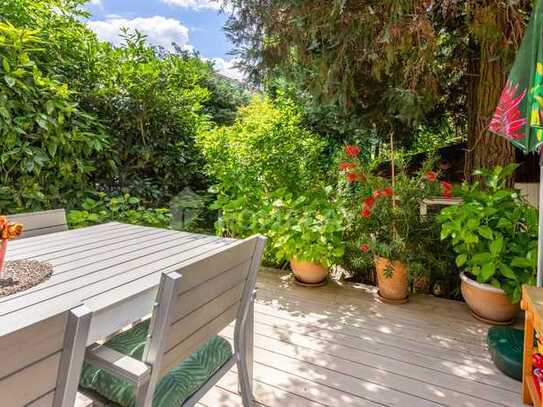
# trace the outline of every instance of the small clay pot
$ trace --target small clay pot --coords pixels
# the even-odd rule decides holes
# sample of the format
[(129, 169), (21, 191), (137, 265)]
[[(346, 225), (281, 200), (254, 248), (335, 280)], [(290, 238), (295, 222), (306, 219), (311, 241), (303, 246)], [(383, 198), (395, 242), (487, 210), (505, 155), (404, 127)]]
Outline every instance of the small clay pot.
[(512, 304), (504, 291), (489, 284), (480, 283), (470, 278), (462, 271), (461, 276), (461, 291), (464, 299), (471, 310), (474, 317), (490, 324), (501, 325), (506, 325), (511, 324), (520, 310), (520, 304)]
[[(379, 290), (379, 295), (384, 302), (399, 304), (407, 302), (408, 298), (408, 272), (407, 265), (399, 261), (392, 261), (384, 257), (376, 256), (375, 259), (375, 265), (377, 273), (378, 286)], [(387, 277), (389, 268), (393, 275)]]
[(310, 285), (319, 285), (323, 283), (326, 279), (328, 275), (328, 269), (320, 264), (312, 262), (299, 261), (294, 258), (290, 262), (291, 268), (297, 280), (302, 283)]

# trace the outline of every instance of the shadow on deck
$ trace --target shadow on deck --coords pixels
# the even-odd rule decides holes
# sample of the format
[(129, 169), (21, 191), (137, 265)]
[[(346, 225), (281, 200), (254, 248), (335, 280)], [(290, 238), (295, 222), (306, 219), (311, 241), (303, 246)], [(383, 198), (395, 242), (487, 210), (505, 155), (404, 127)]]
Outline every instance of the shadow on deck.
[[(288, 274), (266, 271), (259, 274), (257, 303), (255, 307), (255, 393), (260, 406), (411, 406), (415, 407), (434, 406), (521, 406), (520, 384), (506, 377), (496, 370), (488, 355), (485, 342), (488, 326), (472, 318), (464, 303), (422, 295), (412, 296), (408, 304), (396, 306), (381, 303), (376, 300), (374, 287), (352, 284), (331, 283), (321, 288), (307, 288), (296, 286)], [(234, 369), (200, 402), (201, 407), (242, 406), (237, 394), (237, 378)], [(225, 337), (232, 338), (233, 330), (231, 326), (222, 333)]]

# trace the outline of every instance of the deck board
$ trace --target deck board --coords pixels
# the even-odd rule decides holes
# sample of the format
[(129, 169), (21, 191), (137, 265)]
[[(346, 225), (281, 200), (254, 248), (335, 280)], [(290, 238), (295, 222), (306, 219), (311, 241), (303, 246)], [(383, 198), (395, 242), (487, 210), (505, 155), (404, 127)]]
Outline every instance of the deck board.
[[(407, 305), (393, 306), (377, 302), (373, 288), (360, 285), (331, 283), (321, 288), (305, 288), (294, 285), (286, 273), (267, 271), (260, 271), (258, 283), (258, 298), (255, 307), (255, 392), (258, 406), (334, 406), (446, 406), (463, 407), (522, 406), (519, 383), (501, 374), (490, 361), (485, 345), (487, 326), (473, 319), (463, 303), (421, 295), (413, 296)], [(241, 401), (237, 393), (236, 367), (209, 392), (200, 404), (209, 407), (242, 407)], [(228, 326), (222, 334), (231, 341), (234, 327)]]

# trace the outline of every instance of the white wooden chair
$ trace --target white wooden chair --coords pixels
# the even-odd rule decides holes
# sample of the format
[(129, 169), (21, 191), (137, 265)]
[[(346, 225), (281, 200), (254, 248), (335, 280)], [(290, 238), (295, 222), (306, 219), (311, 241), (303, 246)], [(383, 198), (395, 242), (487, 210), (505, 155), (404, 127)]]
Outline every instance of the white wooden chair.
[(73, 407), (76, 399), (80, 373), (84, 357), (87, 339), (91, 318), (91, 312), (84, 306), (80, 306), (70, 311), (58, 315), (7, 335), (0, 337), (0, 405), (4, 407)]
[[(234, 350), (229, 358), (189, 394), (185, 395), (180, 404), (184, 406), (193, 406), (236, 362), (238, 371), (242, 399), (245, 407), (253, 406), (252, 387), (253, 306), (255, 285), (261, 257), (265, 243), (265, 238), (256, 236), (192, 260), (177, 271), (163, 274), (151, 318), (147, 339), (143, 336), (145, 347), (141, 361), (106, 346), (98, 346), (87, 351), (86, 362), (133, 385), (132, 396), (137, 407), (148, 407), (152, 405), (157, 383), (190, 356), (204, 344), (219, 333), (231, 322), (235, 320)], [(157, 402), (162, 407), (171, 407), (163, 402)], [(95, 372), (89, 376), (96, 377)]]
[(52, 210), (18, 214), (8, 216), (8, 220), (13, 222), (22, 223), (23, 225), (23, 232), (20, 238), (25, 238), (47, 234), (51, 233), (64, 231), (68, 230), (65, 209), (55, 209), (57, 210)]

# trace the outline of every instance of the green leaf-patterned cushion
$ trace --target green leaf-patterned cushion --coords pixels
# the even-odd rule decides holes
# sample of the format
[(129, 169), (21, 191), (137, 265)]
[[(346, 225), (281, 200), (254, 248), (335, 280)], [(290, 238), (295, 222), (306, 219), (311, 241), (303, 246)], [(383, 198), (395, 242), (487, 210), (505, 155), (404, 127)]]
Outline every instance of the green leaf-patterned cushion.
[[(173, 369), (164, 377), (158, 383), (154, 394), (153, 407), (178, 407), (204, 384), (233, 354), (230, 343), (219, 336), (215, 336), (189, 357)], [(96, 368), (84, 362), (80, 384), (84, 388), (92, 389), (107, 399), (116, 403), (123, 407), (135, 407), (134, 386), (124, 380), (115, 377), (101, 369)], [(141, 360), (147, 337), (149, 322), (144, 322), (127, 331), (116, 336), (104, 345), (110, 348)]]

